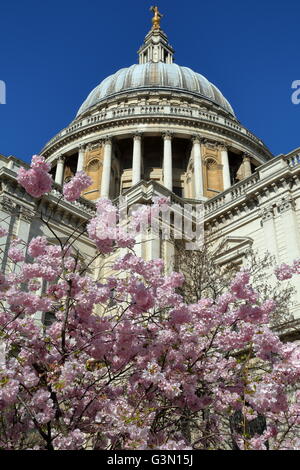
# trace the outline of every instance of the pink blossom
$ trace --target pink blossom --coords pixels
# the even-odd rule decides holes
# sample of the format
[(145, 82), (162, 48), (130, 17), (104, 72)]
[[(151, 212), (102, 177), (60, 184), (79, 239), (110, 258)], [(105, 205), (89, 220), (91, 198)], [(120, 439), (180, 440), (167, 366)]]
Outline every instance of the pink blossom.
[(43, 156), (35, 155), (32, 157), (31, 164), (31, 168), (35, 169), (36, 170), (40, 170), (45, 172), (49, 172), (51, 169), (51, 164), (46, 162)]
[(116, 207), (107, 198), (102, 198), (97, 203), (97, 215), (89, 223), (87, 227), (89, 238), (95, 242), (98, 249), (104, 253), (110, 253), (115, 245), (124, 248), (133, 246), (135, 242), (134, 238), (129, 234), (125, 228), (117, 225), (119, 215)]
[(277, 384), (273, 382), (261, 382), (256, 385), (254, 390), (252, 394), (246, 394), (246, 397), (250, 404), (258, 411), (262, 413), (268, 411), (270, 411), (274, 413), (278, 413), (282, 411), (286, 411), (288, 407), (287, 397), (284, 389), (281, 384)]
[(255, 302), (258, 297), (258, 295), (254, 290), (249, 284), (250, 280), (250, 275), (248, 271), (246, 270), (241, 270), (235, 277), (234, 281), (231, 284), (231, 289), (232, 293), (236, 295), (237, 298), (242, 299), (249, 300), (253, 302)]
[(15, 262), (17, 263), (18, 262), (24, 261), (25, 257), (23, 250), (14, 246), (13, 246), (9, 249), (8, 254), (8, 256)]
[(44, 157), (36, 155), (32, 157), (31, 168), (32, 169), (26, 170), (22, 167), (19, 169), (18, 174), (17, 180), (20, 185), (24, 187), (28, 194), (34, 197), (40, 197), (44, 194), (50, 191), (52, 186), (52, 178), (49, 173), (51, 166), (49, 163), (46, 163)]
[(146, 379), (148, 381), (154, 383), (158, 383), (163, 380), (165, 379), (164, 375), (161, 371), (161, 370), (160, 366), (155, 362), (153, 361), (149, 363), (148, 362), (146, 370), (142, 373), (142, 378)]
[(35, 387), (39, 382), (39, 377), (38, 377), (36, 372), (29, 366), (25, 366), (24, 368), (20, 377), (20, 382), (24, 381), (23, 382), (25, 386), (31, 388), (31, 387)]
[(159, 450), (192, 450), (192, 447), (186, 444), (184, 440), (176, 441), (172, 440), (168, 440), (168, 442), (156, 448)]
[(47, 311), (51, 310), (52, 302), (49, 298), (45, 297), (40, 297), (34, 294), (17, 290), (13, 288), (13, 289), (9, 290), (7, 294), (7, 301), (13, 310), (20, 312), (24, 312), (30, 314), (36, 313), (38, 311)]
[(2, 384), (0, 388), (0, 408), (2, 411), (5, 407), (15, 403), (19, 389), (19, 383), (17, 380), (7, 376), (1, 374), (0, 379)]
[(50, 392), (44, 389), (40, 389), (32, 395), (31, 403), (34, 410), (35, 417), (41, 424), (45, 424), (53, 419), (55, 414), (54, 405), (50, 397)]
[(132, 302), (133, 306), (131, 308), (135, 313), (139, 313), (148, 311), (154, 305), (154, 301), (152, 292), (148, 289), (141, 283), (134, 283), (130, 288), (130, 292), (132, 296)]
[(291, 278), (293, 274), (293, 268), (290, 266), (286, 264), (282, 264), (275, 269), (275, 274), (278, 280), (285, 280)]
[(86, 439), (85, 434), (80, 431), (79, 429), (75, 429), (75, 430), (69, 433), (68, 436), (64, 437), (65, 436), (55, 438), (54, 441), (54, 445), (55, 443), (57, 449), (62, 450), (79, 450), (83, 448), (83, 445)]
[(80, 171), (76, 173), (76, 174), (71, 180), (69, 183), (65, 184), (63, 188), (63, 192), (65, 199), (71, 202), (77, 200), (80, 196), (82, 191), (87, 188), (91, 185), (93, 181), (92, 180), (84, 171)]
[(47, 252), (47, 247), (48, 243), (46, 238), (41, 236), (40, 236), (33, 238), (30, 242), (28, 246), (28, 251), (29, 255), (35, 258), (41, 255), (45, 255)]
[(170, 322), (175, 325), (179, 325), (180, 324), (189, 322), (191, 319), (191, 315), (189, 310), (188, 307), (184, 306), (182, 306), (178, 308), (171, 311), (170, 314)]
[(298, 274), (300, 274), (300, 259), (297, 259), (293, 261), (293, 267), (292, 265), (293, 273)]
[(253, 337), (253, 347), (256, 352), (257, 356), (263, 359), (268, 359), (271, 353), (274, 354), (279, 354), (282, 350), (282, 344), (280, 340), (277, 335), (273, 333), (270, 329), (265, 326), (264, 327), (260, 327), (259, 331), (256, 332)]
[(49, 286), (47, 292), (49, 296), (53, 296), (57, 299), (60, 299), (69, 293), (70, 287), (67, 282), (64, 281), (57, 284), (53, 284)]
[[(172, 272), (167, 278), (167, 283), (173, 288), (177, 288), (182, 286), (184, 282), (185, 279), (183, 274), (182, 273)], [(166, 283), (165, 284), (166, 286)]]

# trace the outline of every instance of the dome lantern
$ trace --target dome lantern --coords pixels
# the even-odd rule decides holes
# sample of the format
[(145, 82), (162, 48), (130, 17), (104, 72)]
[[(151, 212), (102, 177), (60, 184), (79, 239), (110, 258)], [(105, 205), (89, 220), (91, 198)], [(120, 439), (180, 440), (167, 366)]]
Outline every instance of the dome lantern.
[(167, 35), (164, 33), (160, 27), (160, 20), (163, 15), (158, 11), (158, 7), (154, 5), (150, 10), (154, 12), (154, 16), (152, 20), (153, 27), (146, 36), (143, 44), (140, 48), (138, 52), (139, 56), (139, 64), (164, 62), (162, 63), (172, 64), (173, 60), (174, 50), (168, 41)]

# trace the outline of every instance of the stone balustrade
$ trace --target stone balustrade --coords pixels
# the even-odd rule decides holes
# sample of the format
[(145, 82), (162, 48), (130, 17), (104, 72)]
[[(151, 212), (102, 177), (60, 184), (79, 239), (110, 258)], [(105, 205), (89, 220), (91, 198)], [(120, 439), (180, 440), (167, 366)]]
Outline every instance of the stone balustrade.
[(91, 216), (94, 216), (96, 212), (95, 205), (94, 203), (82, 197), (81, 197), (77, 200), (71, 203), (67, 202), (63, 198), (62, 186), (58, 184), (54, 183), (53, 182), (53, 186), (51, 190), (48, 194), (51, 198), (52, 195), (55, 199), (63, 200), (65, 204), (70, 204), (74, 207), (78, 208), (81, 211)]
[[(225, 191), (209, 200), (205, 204), (205, 214), (207, 215), (219, 209), (227, 204), (237, 200), (240, 198), (245, 197), (247, 191), (255, 185), (257, 185), (262, 182), (265, 178), (265, 176), (260, 174), (262, 173), (259, 166), (258, 169), (252, 175), (238, 183), (235, 184), (231, 187)], [(285, 168), (288, 169), (288, 168), (293, 169), (300, 166), (300, 153), (292, 156), (287, 155), (274, 158), (272, 163), (275, 165), (278, 165), (278, 172)], [(274, 172), (273, 170), (272, 175), (276, 174), (276, 167), (274, 167)]]
[(153, 115), (161, 116), (168, 115), (187, 117), (198, 121), (211, 122), (219, 124), (246, 136), (251, 140), (262, 147), (264, 146), (263, 142), (256, 137), (248, 130), (234, 121), (214, 113), (206, 112), (200, 109), (192, 108), (185, 106), (173, 106), (169, 105), (139, 105), (115, 108), (84, 118), (78, 122), (75, 122), (60, 132), (48, 142), (43, 151), (45, 151), (56, 142), (65, 136), (76, 132), (80, 129), (86, 129), (98, 123), (104, 123), (113, 119), (115, 120), (119, 118), (130, 117)]
[(289, 167), (295, 167), (299, 165), (300, 165), (300, 153), (297, 154), (292, 156), (286, 156), (285, 159)]

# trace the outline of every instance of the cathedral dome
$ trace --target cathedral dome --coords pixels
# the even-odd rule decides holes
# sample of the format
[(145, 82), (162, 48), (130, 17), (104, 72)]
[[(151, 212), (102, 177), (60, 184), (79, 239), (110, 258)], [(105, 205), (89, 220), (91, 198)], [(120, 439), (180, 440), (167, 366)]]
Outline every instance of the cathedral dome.
[(219, 106), (230, 114), (234, 116), (234, 112), (230, 104), (225, 98), (217, 87), (211, 83), (203, 76), (187, 67), (180, 66), (174, 63), (154, 62), (149, 62), (142, 64), (136, 64), (129, 67), (121, 69), (114, 74), (106, 78), (96, 87), (92, 91), (79, 109), (77, 116), (78, 116), (101, 101), (118, 94), (139, 89), (151, 90), (155, 89), (162, 90), (183, 91), (205, 99)]
[[(135, 198), (140, 191), (148, 193), (148, 182), (155, 182), (181, 198), (201, 200), (214, 197), (244, 178), (249, 178), (258, 166), (264, 163), (273, 156), (262, 142), (238, 121), (230, 104), (217, 87), (200, 74), (187, 67), (174, 63), (174, 50), (160, 26), (161, 15), (157, 6), (153, 6), (152, 27), (138, 51), (138, 63), (119, 70), (106, 78), (93, 89), (81, 106), (75, 119), (48, 142), (42, 153), (52, 165), (56, 183), (61, 184), (77, 172), (84, 170), (93, 182), (84, 194), (84, 198), (95, 201), (100, 197), (116, 198), (135, 188), (131, 194)], [(246, 186), (239, 186), (238, 193), (243, 192)], [(228, 193), (229, 201), (236, 193)], [(143, 180), (146, 186), (139, 186)], [(255, 180), (249, 180), (250, 186)]]

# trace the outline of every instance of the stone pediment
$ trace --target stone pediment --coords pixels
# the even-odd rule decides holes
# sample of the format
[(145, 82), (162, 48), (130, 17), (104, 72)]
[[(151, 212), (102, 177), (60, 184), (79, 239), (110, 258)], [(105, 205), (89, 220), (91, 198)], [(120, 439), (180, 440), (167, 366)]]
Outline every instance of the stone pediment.
[(252, 246), (254, 240), (250, 237), (242, 237), (236, 236), (230, 237), (223, 238), (225, 239), (220, 243), (217, 255), (216, 256), (216, 260), (221, 264), (226, 263), (233, 260), (238, 258), (242, 258)]

